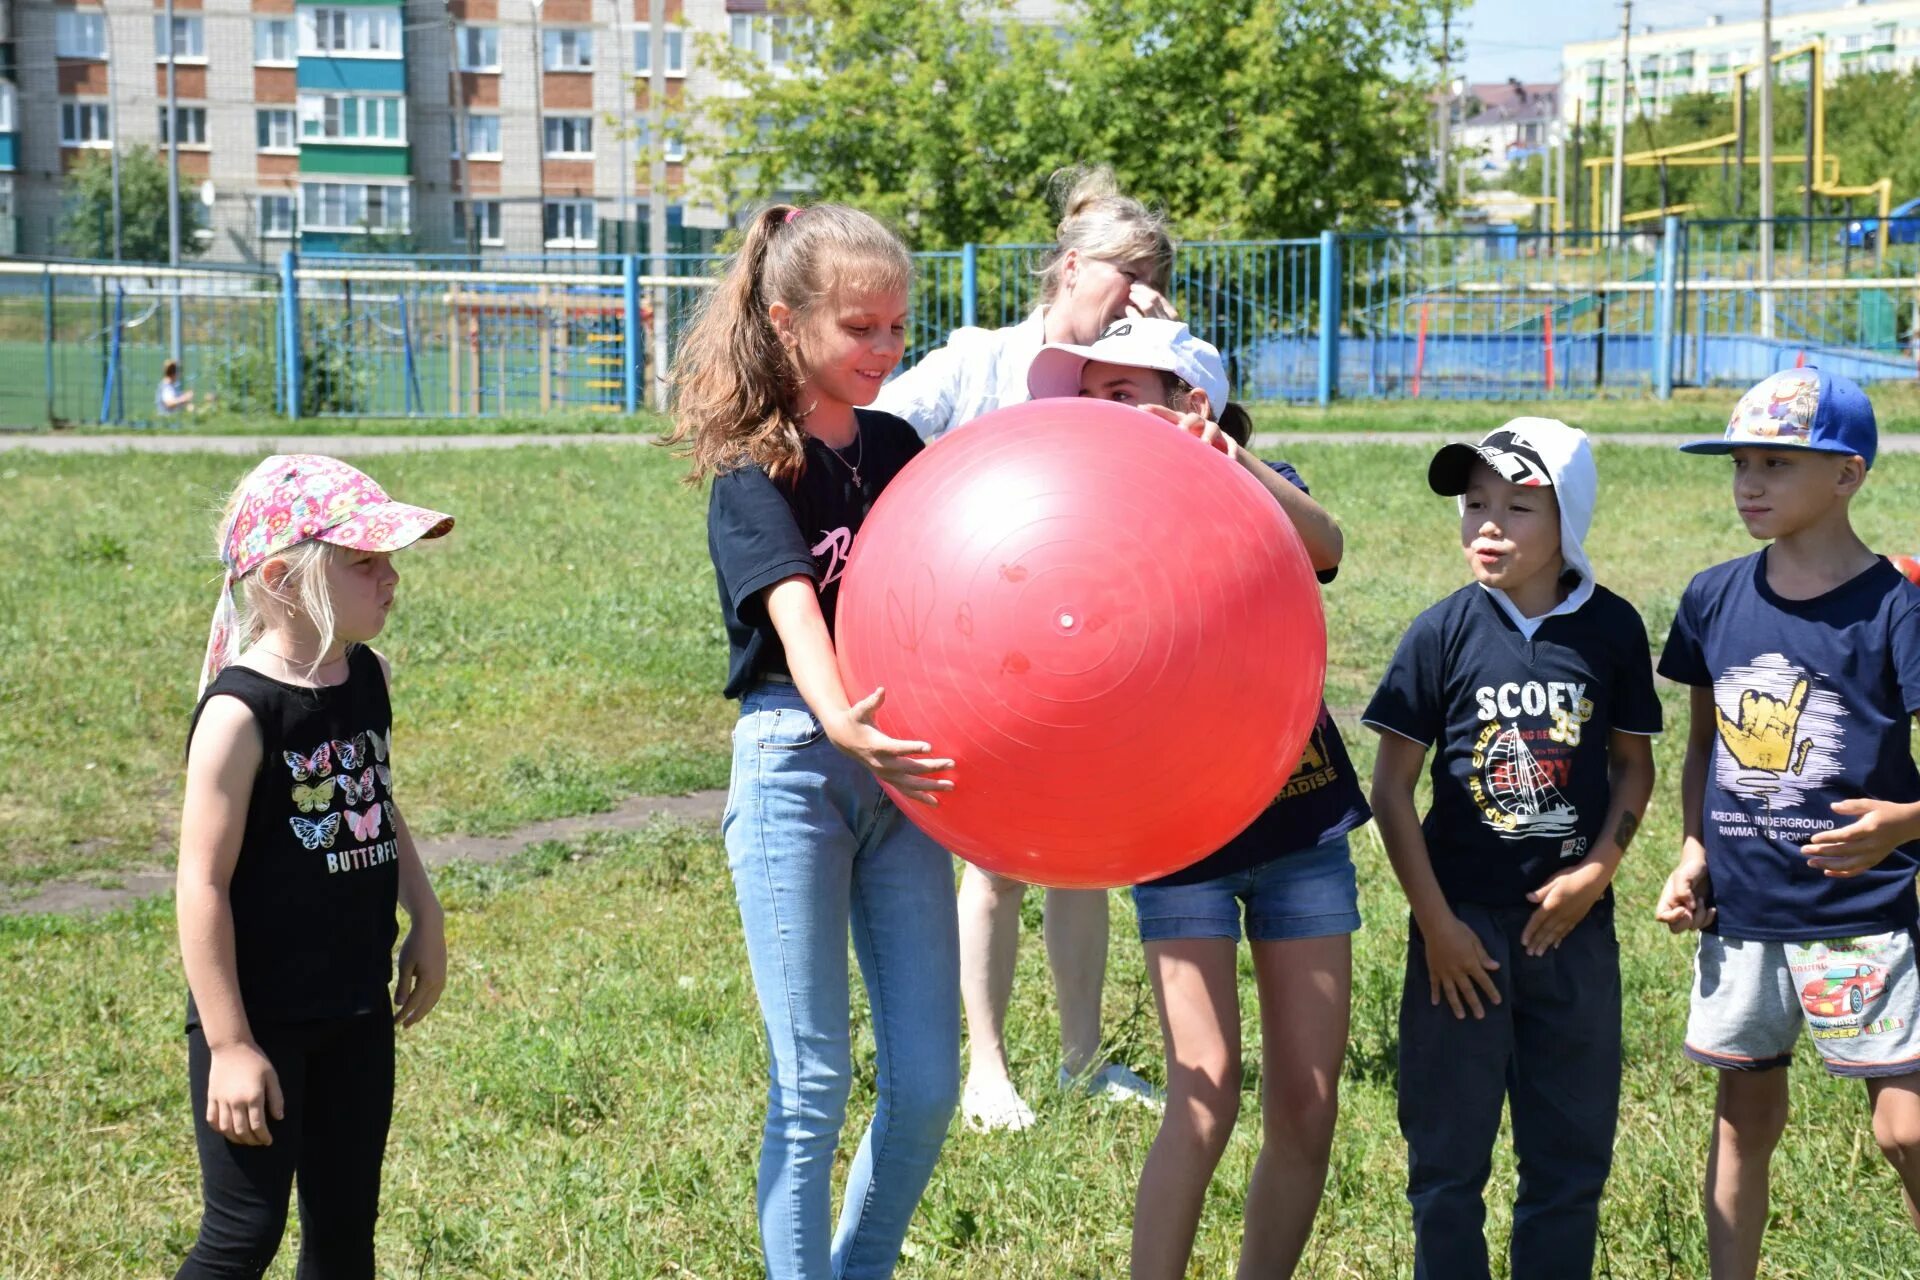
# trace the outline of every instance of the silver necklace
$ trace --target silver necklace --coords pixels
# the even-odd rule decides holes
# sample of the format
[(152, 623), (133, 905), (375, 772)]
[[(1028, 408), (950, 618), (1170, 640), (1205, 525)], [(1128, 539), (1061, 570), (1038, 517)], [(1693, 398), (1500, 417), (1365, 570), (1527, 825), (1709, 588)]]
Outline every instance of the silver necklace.
[(848, 463), (839, 450), (830, 445), (826, 445), (824, 440), (820, 441), (839, 462), (847, 468), (856, 488), (863, 486), (859, 467), (864, 456), (864, 433), (857, 433), (856, 438), (858, 448), (854, 462)]

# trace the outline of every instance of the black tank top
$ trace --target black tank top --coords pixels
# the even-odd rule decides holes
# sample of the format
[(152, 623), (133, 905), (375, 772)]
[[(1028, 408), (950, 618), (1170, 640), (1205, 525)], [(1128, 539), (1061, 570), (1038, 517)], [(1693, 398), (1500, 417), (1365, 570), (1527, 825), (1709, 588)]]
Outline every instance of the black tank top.
[[(192, 719), (196, 725), (208, 698), (227, 695), (244, 703), (254, 715), (265, 753), (250, 798), (243, 839), (229, 889), (239, 983), (245, 1011), (253, 1025), (299, 1022), (389, 1010), (398, 880), (388, 743), (391, 715), (385, 676), (372, 649), (358, 645), (347, 649), (348, 678), (339, 685), (313, 688), (287, 684), (240, 665), (226, 667), (206, 689)], [(198, 1026), (198, 1013), (189, 994), (188, 1028)]]

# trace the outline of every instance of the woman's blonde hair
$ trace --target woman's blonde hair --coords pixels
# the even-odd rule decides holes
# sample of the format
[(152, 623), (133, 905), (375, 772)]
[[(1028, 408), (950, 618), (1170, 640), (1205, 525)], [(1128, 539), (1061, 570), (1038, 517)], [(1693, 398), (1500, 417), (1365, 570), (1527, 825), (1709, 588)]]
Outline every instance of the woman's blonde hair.
[(1062, 215), (1056, 231), (1056, 243), (1038, 270), (1043, 302), (1052, 302), (1062, 285), (1066, 254), (1076, 250), (1079, 257), (1122, 263), (1148, 262), (1152, 265), (1147, 283), (1164, 294), (1169, 288), (1174, 248), (1164, 217), (1138, 200), (1121, 194), (1112, 170), (1103, 166), (1091, 168), (1068, 168), (1055, 173), (1050, 185), (1056, 194)]
[[(347, 551), (313, 537), (269, 558), (241, 578), (235, 588), (235, 628), (242, 653), (260, 639), (272, 614), (295, 612), (305, 616), (316, 628), (320, 644), (314, 661), (303, 673), (308, 680), (314, 679), (323, 658), (335, 639), (335, 616), (327, 581), (327, 567), (334, 559), (346, 557)], [(249, 490), (245, 481), (230, 496), (219, 520), (217, 554), (226, 546), (228, 532)], [(278, 560), (288, 568), (277, 587), (268, 585), (264, 577), (265, 565)]]
[[(777, 203), (755, 215), (726, 274), (701, 307), (676, 355), (672, 378), (676, 422), (664, 442), (692, 462), (687, 482), (695, 485), (706, 475), (757, 463), (776, 481), (796, 479), (805, 467), (800, 388), (807, 375), (807, 342), (814, 313), (847, 292), (907, 290), (913, 275), (912, 258), (897, 236), (872, 216), (844, 205), (824, 204), (803, 208)], [(768, 312), (774, 302), (784, 303), (794, 315), (792, 348), (783, 341)]]

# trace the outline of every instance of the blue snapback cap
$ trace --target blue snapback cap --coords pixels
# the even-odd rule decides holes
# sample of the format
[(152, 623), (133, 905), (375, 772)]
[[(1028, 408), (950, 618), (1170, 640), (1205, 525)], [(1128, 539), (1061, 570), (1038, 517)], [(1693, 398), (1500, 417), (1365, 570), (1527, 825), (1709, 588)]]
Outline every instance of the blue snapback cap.
[(1809, 366), (1776, 372), (1749, 389), (1737, 403), (1722, 437), (1689, 442), (1680, 446), (1684, 452), (1720, 455), (1741, 447), (1800, 448), (1862, 457), (1870, 469), (1877, 449), (1877, 428), (1873, 409), (1865, 393), (1850, 379)]

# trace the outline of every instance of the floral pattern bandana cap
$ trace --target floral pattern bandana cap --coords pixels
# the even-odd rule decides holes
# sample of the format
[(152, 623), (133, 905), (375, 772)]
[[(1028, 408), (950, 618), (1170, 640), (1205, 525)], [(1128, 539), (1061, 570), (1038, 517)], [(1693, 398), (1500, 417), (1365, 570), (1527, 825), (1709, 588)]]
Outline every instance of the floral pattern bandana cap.
[(248, 477), (231, 523), (222, 530), (219, 553), (226, 575), (213, 618), (200, 686), (202, 690), (239, 655), (236, 594), (239, 582), (269, 559), (311, 539), (367, 552), (394, 552), (422, 538), (442, 537), (453, 528), (453, 516), (393, 500), (371, 477), (338, 459), (312, 454), (269, 456)]

